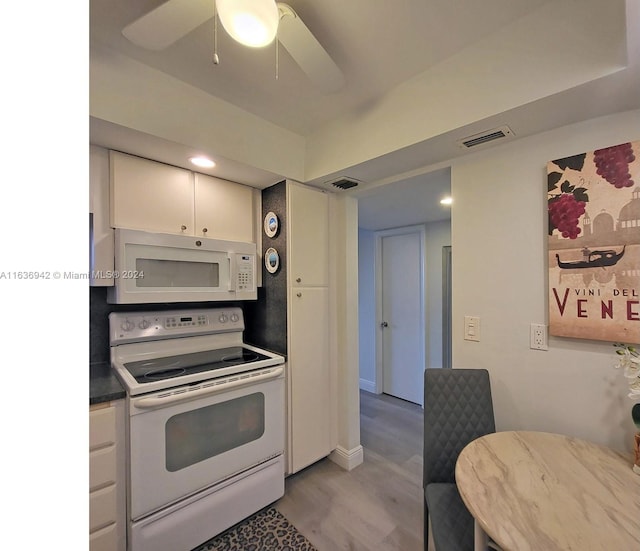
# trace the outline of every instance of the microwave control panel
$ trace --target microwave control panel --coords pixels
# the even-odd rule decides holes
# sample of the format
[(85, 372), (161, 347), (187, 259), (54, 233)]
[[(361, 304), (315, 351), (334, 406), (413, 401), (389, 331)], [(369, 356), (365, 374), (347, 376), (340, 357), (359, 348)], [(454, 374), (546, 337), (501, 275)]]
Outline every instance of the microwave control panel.
[(237, 272), (237, 286), (236, 290), (240, 292), (253, 291), (255, 288), (255, 279), (254, 275), (255, 269), (255, 255), (240, 254), (236, 254)]

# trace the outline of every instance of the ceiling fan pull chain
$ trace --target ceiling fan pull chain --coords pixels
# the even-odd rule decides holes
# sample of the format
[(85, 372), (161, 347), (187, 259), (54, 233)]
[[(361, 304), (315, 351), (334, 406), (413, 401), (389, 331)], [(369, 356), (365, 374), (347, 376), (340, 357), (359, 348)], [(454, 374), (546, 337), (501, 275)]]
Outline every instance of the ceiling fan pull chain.
[(275, 80), (278, 80), (279, 74), (279, 43), (278, 36), (276, 33), (275, 44)]
[(216, 6), (216, 0), (213, 0), (214, 16), (213, 21), (214, 19), (214, 27), (213, 31), (214, 37), (214, 45), (213, 62), (215, 65), (219, 65), (219, 59), (217, 51), (217, 30), (218, 16)]

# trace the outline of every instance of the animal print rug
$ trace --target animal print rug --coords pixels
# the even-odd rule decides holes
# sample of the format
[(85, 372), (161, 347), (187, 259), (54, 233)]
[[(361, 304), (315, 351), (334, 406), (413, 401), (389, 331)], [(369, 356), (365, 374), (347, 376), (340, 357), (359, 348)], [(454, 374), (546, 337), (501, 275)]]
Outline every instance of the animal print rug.
[(317, 551), (315, 547), (281, 514), (274, 507), (269, 507), (262, 510), (200, 546), (195, 551)]

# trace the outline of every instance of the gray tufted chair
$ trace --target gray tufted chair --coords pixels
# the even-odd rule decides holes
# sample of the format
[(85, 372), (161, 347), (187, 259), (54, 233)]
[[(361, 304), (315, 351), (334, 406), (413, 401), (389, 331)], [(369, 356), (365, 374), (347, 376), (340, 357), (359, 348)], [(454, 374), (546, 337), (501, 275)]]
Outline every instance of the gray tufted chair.
[(424, 504), (424, 549), (427, 550), (430, 517), (436, 551), (474, 551), (474, 531), (473, 518), (462, 501), (455, 482), (454, 473), (456, 461), (463, 448), (473, 440), (486, 434), (495, 432), (495, 425), (489, 376), (486, 369), (458, 369), (439, 368), (424, 370), (424, 459), (423, 476)]

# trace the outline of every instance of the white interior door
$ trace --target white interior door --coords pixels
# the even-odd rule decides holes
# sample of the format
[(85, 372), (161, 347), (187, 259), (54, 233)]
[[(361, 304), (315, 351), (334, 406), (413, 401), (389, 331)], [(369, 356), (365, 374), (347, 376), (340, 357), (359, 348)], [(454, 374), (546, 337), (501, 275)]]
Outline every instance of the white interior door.
[(381, 280), (380, 290), (381, 314), (379, 332), (381, 343), (382, 392), (419, 404), (423, 402), (423, 374), (425, 363), (424, 290), (423, 264), (424, 252), (424, 230), (420, 228), (407, 228), (390, 233), (383, 232), (380, 239), (380, 268)]

